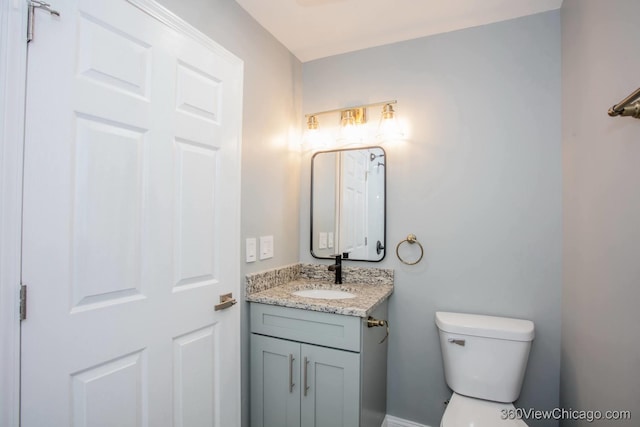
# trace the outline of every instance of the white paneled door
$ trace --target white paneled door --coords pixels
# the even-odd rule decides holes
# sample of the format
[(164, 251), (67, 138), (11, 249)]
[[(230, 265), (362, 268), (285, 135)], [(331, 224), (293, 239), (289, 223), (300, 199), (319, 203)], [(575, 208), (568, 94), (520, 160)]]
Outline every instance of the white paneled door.
[(22, 322), (21, 417), (22, 427), (238, 426), (240, 418), (239, 305), (215, 312), (214, 307), (225, 293), (239, 297), (239, 195), (242, 62), (149, 0), (50, 0), (60, 18), (36, 9), (35, 36), (29, 47), (24, 192), (23, 282), (28, 288), (28, 317)]
[(341, 193), (340, 234), (340, 247), (343, 251), (349, 253), (349, 257), (357, 259), (368, 259), (366, 231), (368, 227), (368, 219), (366, 202), (367, 198), (366, 190), (367, 184), (367, 166), (368, 160), (366, 150), (347, 150), (342, 153), (341, 166)]

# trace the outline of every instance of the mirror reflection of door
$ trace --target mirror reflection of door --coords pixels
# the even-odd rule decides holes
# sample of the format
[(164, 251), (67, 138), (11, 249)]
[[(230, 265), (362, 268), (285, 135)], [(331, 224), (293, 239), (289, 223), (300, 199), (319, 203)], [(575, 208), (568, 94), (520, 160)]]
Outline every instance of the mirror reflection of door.
[(367, 229), (368, 234), (367, 239), (367, 260), (382, 260), (384, 257), (386, 218), (385, 219), (386, 211), (386, 161), (385, 152), (380, 148), (368, 150), (368, 165), (366, 182), (367, 182)]
[(379, 261), (384, 258), (385, 232), (385, 167), (386, 159), (384, 150), (380, 147), (357, 148), (315, 153), (312, 159), (311, 218), (311, 254), (317, 258), (330, 258), (338, 254), (347, 255), (348, 259), (367, 261)]
[(367, 168), (367, 154), (365, 150), (351, 150), (341, 153), (340, 196), (341, 202), (339, 206), (340, 213), (339, 232), (340, 249), (343, 254), (348, 253), (348, 258), (359, 259), (367, 259), (367, 237), (365, 233), (368, 218), (366, 190)]

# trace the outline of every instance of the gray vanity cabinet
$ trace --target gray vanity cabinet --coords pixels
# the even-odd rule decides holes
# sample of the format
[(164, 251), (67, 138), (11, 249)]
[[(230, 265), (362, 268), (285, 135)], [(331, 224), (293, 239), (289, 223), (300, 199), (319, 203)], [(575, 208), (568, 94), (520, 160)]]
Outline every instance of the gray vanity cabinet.
[(359, 354), (252, 334), (251, 340), (252, 352), (252, 427), (340, 426), (357, 426), (359, 414)]
[(251, 426), (256, 427), (270, 426), (293, 427), (300, 427), (300, 396), (299, 392), (300, 364), (300, 344), (294, 342), (252, 334), (250, 343), (251, 347)]
[[(366, 319), (358, 317), (324, 313), (269, 305), (251, 303), (251, 357), (250, 361), (251, 427), (330, 427), (337, 426), (352, 427), (381, 425), (386, 411), (386, 342), (379, 344), (384, 335), (384, 328), (366, 328)], [(373, 314), (386, 316), (386, 303)]]

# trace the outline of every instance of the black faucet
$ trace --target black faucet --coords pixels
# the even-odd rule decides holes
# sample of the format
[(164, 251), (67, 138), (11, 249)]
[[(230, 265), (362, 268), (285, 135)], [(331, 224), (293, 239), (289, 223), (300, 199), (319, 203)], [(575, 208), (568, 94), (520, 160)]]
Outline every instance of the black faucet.
[(342, 256), (340, 255), (336, 255), (335, 258), (335, 264), (329, 266), (328, 269), (330, 271), (335, 271), (335, 284), (342, 284)]

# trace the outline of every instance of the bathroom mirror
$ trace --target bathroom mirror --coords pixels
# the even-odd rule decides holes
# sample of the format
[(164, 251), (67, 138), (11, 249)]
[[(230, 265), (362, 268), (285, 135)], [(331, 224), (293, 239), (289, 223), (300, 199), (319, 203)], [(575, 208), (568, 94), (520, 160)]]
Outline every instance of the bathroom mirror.
[(311, 254), (316, 258), (325, 259), (334, 257), (338, 254), (343, 255), (344, 259), (351, 260), (379, 262), (384, 258), (386, 250), (386, 153), (381, 147), (366, 147), (319, 152), (313, 155), (311, 162)]

